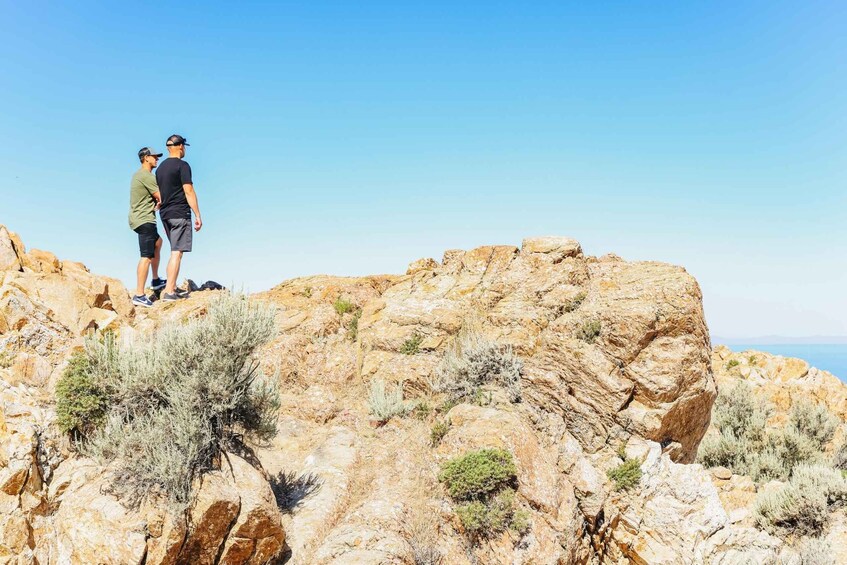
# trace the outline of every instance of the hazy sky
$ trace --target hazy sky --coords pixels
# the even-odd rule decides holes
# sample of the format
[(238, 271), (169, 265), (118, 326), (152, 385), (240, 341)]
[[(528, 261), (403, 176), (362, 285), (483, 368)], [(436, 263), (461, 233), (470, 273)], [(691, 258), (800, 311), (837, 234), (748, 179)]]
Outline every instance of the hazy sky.
[(53, 3), (0, 1), (0, 162), (3, 191), (0, 219), (28, 243), (131, 282), (137, 258), (136, 236), (127, 227), (128, 188), (140, 146), (163, 147), (168, 134), (184, 134), (205, 224), (184, 264), (183, 275), (261, 290), (291, 277), (320, 273), (340, 274), (399, 273), (418, 256), (440, 257), (444, 249), (519, 243), (524, 236), (554, 234), (576, 237), (590, 254), (616, 253), (627, 259), (654, 259), (683, 265), (700, 281), (712, 334), (721, 336), (847, 334), (845, 188), (847, 156), (847, 4), (840, 2), (421, 2), (200, 3)]

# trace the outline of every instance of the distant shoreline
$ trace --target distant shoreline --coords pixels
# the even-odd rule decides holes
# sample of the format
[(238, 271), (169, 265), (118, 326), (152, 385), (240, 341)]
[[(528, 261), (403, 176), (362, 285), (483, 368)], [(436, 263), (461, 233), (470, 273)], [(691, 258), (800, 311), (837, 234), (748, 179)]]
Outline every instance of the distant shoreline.
[(768, 335), (770, 336), (746, 337), (740, 337), (732, 338), (728, 337), (712, 336), (711, 340), (713, 345), (721, 344), (729, 346), (736, 345), (759, 345), (763, 344), (772, 345), (803, 345), (807, 344), (822, 345), (847, 345), (847, 336), (816, 336), (794, 337)]

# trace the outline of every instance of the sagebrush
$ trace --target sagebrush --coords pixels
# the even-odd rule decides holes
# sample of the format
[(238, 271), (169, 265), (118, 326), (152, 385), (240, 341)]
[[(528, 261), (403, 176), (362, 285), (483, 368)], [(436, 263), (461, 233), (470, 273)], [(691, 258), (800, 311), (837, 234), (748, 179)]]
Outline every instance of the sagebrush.
[(754, 508), (754, 514), (758, 525), (772, 532), (787, 535), (819, 535), (828, 523), (830, 509), (844, 506), (847, 501), (847, 482), (840, 472), (825, 466), (800, 464), (796, 467), (790, 481), (786, 484), (758, 494)]
[(104, 463), (114, 462), (114, 491), (121, 496), (135, 498), (161, 492), (179, 504), (188, 501), (193, 478), (218, 465), (226, 450), (240, 450), (244, 438), (265, 442), (276, 434), (276, 418), (279, 405), (278, 391), (263, 377), (254, 354), (257, 348), (270, 340), (274, 332), (274, 312), (237, 294), (226, 294), (211, 302), (205, 315), (193, 318), (182, 324), (166, 324), (142, 344), (119, 344), (112, 335), (87, 339), (84, 354), (74, 362), (57, 386), (58, 404), (67, 413), (62, 426), (77, 431), (80, 450)]
[(447, 349), (439, 365), (436, 369), (432, 388), (439, 392), (446, 392), (453, 401), (476, 398), (480, 387), (490, 384), (498, 385), (504, 388), (512, 402), (518, 402), (521, 398), (520, 379), (523, 363), (513, 352), (511, 347), (502, 347), (492, 340), (484, 336), (476, 324), (471, 323), (463, 327), (456, 338)]
[(786, 425), (771, 430), (766, 425), (772, 409), (763, 402), (755, 398), (749, 386), (741, 380), (735, 386), (719, 394), (713, 409), (713, 418), (719, 433), (709, 433), (702, 441), (698, 451), (698, 460), (708, 467), (724, 466), (739, 474), (748, 475), (758, 482), (764, 482), (775, 479), (784, 481), (789, 479), (796, 465), (823, 463), (826, 459), (824, 452), (826, 444), (832, 439), (838, 420), (823, 407), (800, 401), (792, 405)]
[(403, 398), (403, 382), (399, 383), (394, 386), (389, 388), (383, 379), (374, 379), (370, 384), (368, 400), (369, 411), (379, 422), (385, 422), (395, 416), (401, 416), (406, 414), (410, 410), (410, 406)]

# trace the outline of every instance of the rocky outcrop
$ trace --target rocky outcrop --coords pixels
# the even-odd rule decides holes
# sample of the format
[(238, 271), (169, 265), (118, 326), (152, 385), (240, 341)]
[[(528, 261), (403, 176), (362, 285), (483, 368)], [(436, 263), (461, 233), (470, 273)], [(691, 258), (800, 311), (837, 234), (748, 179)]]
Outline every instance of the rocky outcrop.
[[(278, 337), (260, 352), (266, 374), (278, 375), (281, 394), (280, 433), (269, 445), (255, 446), (256, 459), (229, 454), (218, 468), (198, 478), (186, 512), (174, 513), (153, 499), (135, 507), (109, 494), (109, 472), (76, 455), (53, 426), (52, 389), (66, 359), (86, 331), (114, 328), (123, 336), (155, 331), (161, 324), (203, 313), (212, 293), (199, 293), (186, 300), (134, 313), (123, 286), (44, 252), (26, 251), (17, 236), (0, 229), (0, 341), (10, 360), (1, 368), (4, 427), (0, 427), (0, 504), (4, 504), (0, 557), (14, 556), (21, 563), (265, 563), (280, 560), (290, 565), (411, 563), (419, 555), (439, 556), (444, 563), (608, 564), (615, 563), (734, 563), (786, 553), (785, 543), (755, 528), (748, 512), (756, 488), (741, 477), (691, 464), (708, 425), (716, 389), (698, 283), (682, 268), (651, 262), (626, 262), (615, 256), (587, 257), (576, 240), (556, 237), (528, 238), (521, 245), (446, 251), (441, 261), (429, 258), (413, 262), (405, 274), (349, 278), (320, 276), (291, 280), (253, 298), (276, 307)], [(530, 526), (524, 533), (507, 531), (471, 543), (437, 477), (447, 459), (483, 447), (500, 447), (512, 453), (516, 466), (516, 500)], [(494, 385), (478, 397), (453, 405), (432, 387), (438, 364), (461, 330), (472, 325), (522, 359), (521, 402), (516, 403)], [(367, 407), (368, 386), (374, 378), (404, 383), (406, 398), (419, 407), (413, 413), (375, 426)], [(632, 491), (618, 492), (606, 472), (621, 463), (616, 451), (623, 447), (642, 464), (643, 479)], [(450, 424), (442, 438), (430, 438), (434, 423)]]
[[(634, 433), (664, 444), (677, 461), (691, 461), (706, 429), (716, 389), (711, 373), (709, 339), (703, 316), (700, 291), (696, 281), (681, 268), (650, 262), (628, 263), (612, 257), (598, 260), (584, 256), (578, 243), (569, 238), (525, 239), (522, 250), (505, 245), (446, 252), (440, 265), (432, 259), (413, 262), (406, 276), (356, 279), (301, 279), (285, 283), (262, 296), (281, 308), (283, 335), (276, 347), (288, 349), (313, 338), (337, 332), (344, 319), (332, 314), (331, 302), (340, 296), (361, 308), (355, 354), (360, 360), (359, 374), (365, 379), (405, 380), (412, 389), (425, 390), (443, 349), (466, 323), (476, 320), (496, 342), (510, 346), (525, 359), (524, 386), (527, 402), (563, 418), (586, 450), (597, 451), (612, 442), (621, 442)], [(354, 367), (329, 366), (319, 361), (328, 349), (336, 351), (340, 344), (322, 344), (321, 351), (293, 360), (297, 374), (307, 382), (325, 382), (327, 374), (349, 379), (358, 373)], [(420, 337), (420, 355), (403, 355), (401, 346), (415, 335)]]
[(755, 393), (770, 404), (774, 410), (772, 423), (782, 423), (787, 416), (793, 403), (802, 400), (825, 405), (830, 412), (837, 416), (843, 421), (847, 421), (847, 386), (838, 378), (830, 373), (811, 366), (804, 360), (776, 355), (754, 350), (748, 350), (735, 352), (724, 346), (717, 346), (714, 350), (712, 358), (716, 380), (721, 388), (728, 388), (742, 380), (750, 386)]

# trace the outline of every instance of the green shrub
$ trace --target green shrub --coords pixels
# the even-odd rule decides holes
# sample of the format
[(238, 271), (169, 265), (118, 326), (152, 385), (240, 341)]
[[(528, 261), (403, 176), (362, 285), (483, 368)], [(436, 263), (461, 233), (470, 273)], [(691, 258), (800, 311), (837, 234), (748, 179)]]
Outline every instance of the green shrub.
[(333, 306), (338, 315), (342, 315), (351, 312), (355, 309), (355, 305), (351, 302), (340, 297), (334, 302)]
[(362, 309), (357, 308), (354, 312), (348, 325), (348, 336), (351, 340), (355, 342), (358, 337), (359, 322), (362, 315)]
[(607, 471), (607, 476), (615, 482), (615, 489), (618, 491), (631, 489), (639, 484), (642, 476), (642, 472), (640, 466), (640, 462), (636, 459), (626, 458), (623, 463), (614, 468)]
[(762, 402), (755, 399), (748, 385), (742, 381), (732, 388), (719, 394), (714, 406), (713, 419), (719, 430), (718, 434), (710, 433), (701, 442), (698, 452), (698, 460), (707, 467), (724, 466), (739, 474), (748, 475), (758, 482), (775, 479), (785, 481), (792, 475), (792, 470), (798, 465), (820, 463), (824, 460), (824, 446), (832, 437), (835, 427), (835, 420), (824, 408), (799, 402), (792, 408), (787, 426), (768, 430), (766, 424), (771, 410)]
[(832, 464), (835, 468), (843, 471), (847, 471), (847, 440), (846, 442), (841, 443), (834, 453), (832, 460)]
[[(86, 436), (104, 421), (109, 404), (109, 399), (106, 391), (97, 384), (95, 377), (91, 375), (88, 359), (85, 353), (79, 352), (73, 355), (56, 385), (56, 404), (57, 424), (63, 433), (70, 433), (78, 439)], [(104, 339), (114, 339), (110, 334)]]
[(578, 309), (583, 302), (587, 296), (585, 292), (580, 292), (574, 297), (565, 303), (562, 307), (562, 311), (565, 313), (569, 313), (574, 311)]
[(493, 383), (504, 388), (512, 402), (521, 401), (520, 376), (523, 365), (521, 360), (513, 353), (510, 347), (501, 347), (493, 341), (483, 336), (479, 329), (473, 325), (466, 325), (448, 348), (435, 372), (435, 380), (431, 385), (436, 391), (445, 392), (455, 401), (476, 398), (481, 386)]
[(591, 321), (585, 321), (577, 328), (575, 337), (590, 344), (594, 343), (596, 339), (601, 333), (601, 322), (596, 320)]
[(847, 482), (838, 471), (822, 466), (797, 465), (789, 483), (777, 489), (760, 493), (757, 498), (754, 508), (754, 515), (758, 524), (772, 533), (799, 535), (819, 535), (828, 524), (830, 508), (843, 506), (847, 500)]
[(311, 298), (313, 290), (311, 286), (306, 286), (301, 292), (302, 296), (303, 296), (307, 298)]
[(423, 421), (427, 420), (434, 411), (432, 407), (426, 400), (420, 401), (414, 405), (414, 408), (412, 409), (413, 415), (416, 419)]
[(801, 400), (792, 405), (789, 415), (788, 425), (799, 433), (813, 441), (818, 449), (822, 449), (832, 438), (839, 423), (838, 418), (831, 414), (824, 405)]
[(419, 353), (420, 349), (420, 346), (423, 341), (423, 336), (415, 332), (411, 337), (405, 340), (400, 349), (400, 352), (407, 355), (413, 355)]
[(275, 435), (279, 401), (277, 389), (263, 379), (254, 351), (272, 338), (274, 330), (274, 312), (237, 294), (224, 294), (210, 304), (204, 316), (194, 318), (183, 324), (173, 323), (164, 326), (140, 347), (120, 346), (110, 337), (86, 341), (85, 360), (89, 367), (83, 373), (91, 376), (95, 388), (106, 392), (108, 412), (101, 426), (96, 418), (84, 421), (82, 425), (96, 427), (79, 447), (82, 451), (104, 463), (114, 462), (115, 473), (112, 488), (116, 494), (134, 499), (156, 492), (164, 493), (177, 503), (188, 501), (193, 478), (218, 465), (224, 450), (240, 450), (244, 438), (265, 442)]
[(0, 352), (0, 368), (8, 368), (12, 366), (14, 362), (15, 356), (11, 351), (4, 350)]
[(509, 529), (523, 535), (529, 529), (528, 514), (524, 511), (516, 508), (515, 493), (512, 488), (505, 488), (491, 498), (490, 502), (473, 501), (458, 506), (456, 512), (463, 527), (471, 539), (485, 538)]
[(370, 413), (380, 422), (386, 422), (395, 416), (401, 416), (406, 414), (409, 410), (409, 406), (403, 399), (403, 382), (399, 383), (391, 389), (387, 389), (385, 381), (381, 379), (374, 379), (371, 383), (369, 392), (368, 403)]
[(730, 370), (740, 365), (739, 361), (735, 359), (732, 359), (725, 364), (725, 368), (726, 370)]
[(438, 445), (444, 437), (449, 431), (451, 425), (449, 420), (440, 420), (435, 422), (435, 423), (432, 427), (430, 436), (431, 444), (434, 447)]
[(445, 484), (451, 497), (456, 500), (464, 501), (469, 500), (479, 500), (510, 484), (515, 479), (516, 469), (510, 452), (500, 449), (493, 449), (489, 448), (471, 452), (459, 457), (452, 459), (445, 463), (439, 476), (439, 480)]

